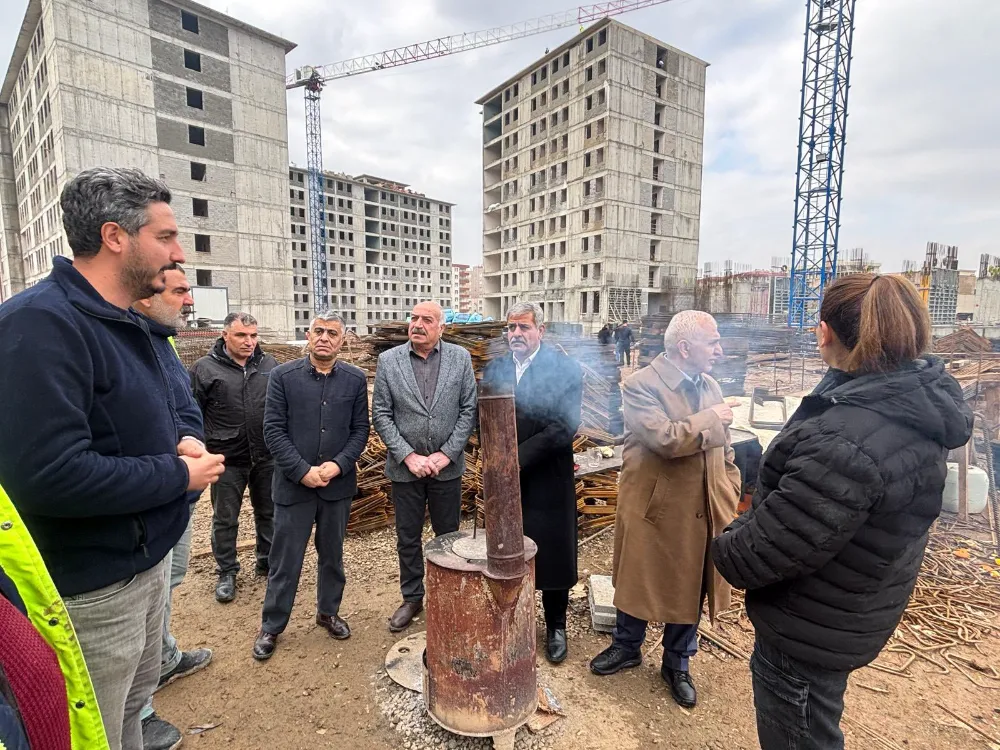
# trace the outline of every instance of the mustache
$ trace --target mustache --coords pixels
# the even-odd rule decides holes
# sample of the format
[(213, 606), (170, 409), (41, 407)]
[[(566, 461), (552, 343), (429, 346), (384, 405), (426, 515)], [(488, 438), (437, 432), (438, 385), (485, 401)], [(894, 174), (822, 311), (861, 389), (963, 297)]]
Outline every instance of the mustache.
[(426, 333), (427, 333), (425, 329), (420, 327), (415, 327), (411, 329), (411, 333), (417, 333), (426, 335)]

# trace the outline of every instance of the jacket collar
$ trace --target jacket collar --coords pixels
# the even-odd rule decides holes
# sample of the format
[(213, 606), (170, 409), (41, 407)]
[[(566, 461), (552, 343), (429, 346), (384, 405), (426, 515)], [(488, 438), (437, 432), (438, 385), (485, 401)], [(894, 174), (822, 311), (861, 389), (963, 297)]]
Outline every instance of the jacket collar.
[(73, 265), (69, 259), (61, 256), (57, 256), (52, 259), (53, 264), (52, 271), (49, 278), (63, 290), (69, 302), (83, 312), (102, 318), (129, 321), (133, 320), (128, 311), (118, 307), (105, 300), (89, 282)]
[(663, 353), (654, 358), (650, 365), (667, 387), (673, 391), (677, 391), (682, 384), (689, 379), (685, 375), (677, 366), (670, 362)]

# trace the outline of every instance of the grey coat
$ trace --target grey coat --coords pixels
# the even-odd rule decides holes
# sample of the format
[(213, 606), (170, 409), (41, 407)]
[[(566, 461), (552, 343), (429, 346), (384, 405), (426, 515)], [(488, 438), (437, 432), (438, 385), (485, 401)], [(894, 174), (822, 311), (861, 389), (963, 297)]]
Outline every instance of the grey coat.
[(386, 475), (391, 481), (408, 482), (418, 479), (402, 462), (412, 452), (427, 456), (440, 450), (452, 461), (436, 478), (441, 482), (461, 477), (465, 468), (464, 450), (474, 428), (477, 410), (476, 382), (469, 353), (461, 346), (440, 342), (440, 370), (433, 399), (429, 407), (424, 401), (412, 369), (409, 343), (398, 346), (381, 354), (378, 360), (372, 404), (372, 421), (375, 429), (387, 447)]

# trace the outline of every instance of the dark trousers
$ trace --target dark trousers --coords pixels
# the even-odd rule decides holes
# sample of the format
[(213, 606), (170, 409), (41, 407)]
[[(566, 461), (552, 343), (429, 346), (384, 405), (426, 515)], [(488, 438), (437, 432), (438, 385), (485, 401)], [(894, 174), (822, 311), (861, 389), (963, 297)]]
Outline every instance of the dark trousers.
[(566, 629), (566, 623), (569, 598), (569, 589), (560, 589), (558, 590), (542, 590), (542, 601), (546, 627), (548, 629)]
[(441, 482), (431, 478), (424, 478), (409, 482), (392, 482), (392, 498), (395, 508), (395, 520), (397, 536), (397, 546), (400, 568), (400, 584), (403, 601), (420, 602), (424, 596), (424, 564), (422, 552), (422, 534), (426, 509), (429, 509), (432, 527), (436, 537), (457, 531), (459, 527), (461, 508), (461, 477), (451, 480)]
[(844, 699), (849, 673), (827, 670), (797, 661), (758, 638), (750, 663), (759, 741), (762, 750), (843, 750), (844, 738), (839, 726), (844, 707)]
[(267, 568), (274, 527), (274, 508), (271, 497), (271, 486), (273, 471), (273, 462), (269, 461), (249, 467), (227, 466), (219, 481), (211, 487), (211, 498), (213, 513), (211, 543), (219, 574), (236, 574), (240, 569), (236, 548), (239, 519), (244, 493), (249, 485), (251, 504), (254, 512), (256, 539), (255, 555), (257, 568)]
[(281, 634), (287, 625), (295, 598), (308, 542), (314, 523), (316, 528), (315, 543), (318, 559), (317, 586), (317, 613), (331, 616), (338, 615), (346, 580), (343, 565), (343, 544), (352, 502), (351, 498), (329, 501), (316, 498), (306, 502), (289, 505), (276, 505), (274, 538), (270, 558), (270, 568), (263, 608), (262, 627), (268, 633)]
[[(698, 648), (697, 632), (698, 624), (665, 624), (662, 642), (664, 650), (662, 665), (668, 668), (681, 671), (688, 671), (690, 658), (697, 654)], [(616, 623), (613, 633), (613, 642), (633, 652), (640, 652), (646, 635), (647, 622), (626, 613), (619, 609), (617, 613)]]
[(631, 347), (619, 347), (617, 351), (618, 355), (618, 360), (620, 365), (624, 365), (631, 366)]

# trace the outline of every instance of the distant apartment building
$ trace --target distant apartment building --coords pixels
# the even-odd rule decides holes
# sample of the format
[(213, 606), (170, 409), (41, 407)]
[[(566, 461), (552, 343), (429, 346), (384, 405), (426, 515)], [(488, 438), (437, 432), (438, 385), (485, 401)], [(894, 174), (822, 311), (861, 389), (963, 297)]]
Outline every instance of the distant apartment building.
[(471, 267), (466, 264), (453, 264), (455, 282), (456, 280), (454, 302), (455, 310), (460, 313), (471, 313)]
[(429, 198), (402, 183), (370, 175), (350, 176), (328, 172), (323, 174), (324, 240), (324, 261), (327, 265), (327, 289), (315, 290), (308, 205), (308, 171), (294, 166), (288, 169), (291, 246), (290, 264), (293, 276), (292, 304), (295, 338), (303, 340), (319, 301), (319, 307), (343, 314), (349, 330), (363, 336), (382, 322), (405, 320), (415, 303), (431, 299), (448, 308), (453, 306), (452, 227), (452, 203)]
[(918, 289), (928, 309), (933, 325), (950, 325), (956, 322), (959, 292), (958, 247), (928, 241), (923, 265), (910, 261), (904, 262), (903, 275), (910, 279)]
[(285, 56), (295, 44), (188, 0), (120, 0), (114, 3), (85, 0), (30, 0), (0, 94), (0, 298), (4, 299), (47, 276), (55, 255), (72, 255), (63, 234), (58, 198), (65, 183), (81, 171), (96, 166), (137, 167), (169, 184), (191, 281), (195, 286), (196, 316), (202, 287), (220, 290), (230, 309), (251, 311), (266, 328), (283, 335), (291, 331), (291, 270), (289, 260), (286, 185), (288, 167)]
[(484, 270), (482, 265), (476, 265), (471, 267), (470, 272), (470, 312), (484, 315)]
[(485, 315), (498, 317), (517, 300), (540, 302), (548, 320), (576, 322), (594, 330), (607, 320), (634, 320), (644, 313), (669, 307), (673, 288), (693, 288), (697, 271), (702, 171), (706, 63), (616, 21), (603, 19), (481, 97), (483, 136)]

